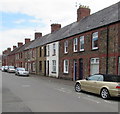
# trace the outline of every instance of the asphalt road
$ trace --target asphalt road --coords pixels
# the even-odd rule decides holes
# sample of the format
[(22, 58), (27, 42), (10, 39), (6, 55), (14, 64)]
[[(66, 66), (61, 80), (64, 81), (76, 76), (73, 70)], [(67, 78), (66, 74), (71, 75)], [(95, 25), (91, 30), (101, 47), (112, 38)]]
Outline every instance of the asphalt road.
[(26, 77), (16, 76), (14, 74), (2, 72), (2, 112), (118, 112), (118, 101), (120, 101), (119, 99), (114, 98), (110, 100), (104, 100), (99, 97), (99, 96), (83, 92), (79, 93), (76, 93), (74, 90), (74, 82), (65, 80), (56, 79), (47, 77), (35, 76)]

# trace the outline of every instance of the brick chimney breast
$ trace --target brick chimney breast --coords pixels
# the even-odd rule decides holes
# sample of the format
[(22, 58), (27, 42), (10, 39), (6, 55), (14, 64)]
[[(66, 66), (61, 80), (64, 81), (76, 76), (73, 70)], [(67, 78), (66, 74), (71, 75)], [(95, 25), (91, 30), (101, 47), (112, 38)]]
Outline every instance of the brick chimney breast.
[(26, 44), (31, 41), (30, 40), (29, 38), (25, 38), (25, 44)]
[(80, 6), (77, 10), (77, 22), (86, 17), (90, 15), (91, 9), (90, 11), (89, 7), (85, 6)]
[(61, 24), (51, 24), (51, 33), (52, 33), (60, 29), (61, 28)]
[(42, 33), (40, 32), (36, 32), (35, 35), (35, 39), (42, 37)]
[(24, 44), (22, 42), (18, 42), (18, 47), (22, 46)]

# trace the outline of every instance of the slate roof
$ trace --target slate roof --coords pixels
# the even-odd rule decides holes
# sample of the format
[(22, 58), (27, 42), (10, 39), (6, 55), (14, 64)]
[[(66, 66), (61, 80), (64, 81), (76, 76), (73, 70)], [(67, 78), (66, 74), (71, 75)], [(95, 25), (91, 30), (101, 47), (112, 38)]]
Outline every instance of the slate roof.
[(25, 49), (25, 50), (33, 48), (44, 45), (45, 44), (60, 40), (65, 39), (63, 38), (67, 38), (71, 36), (85, 32), (96, 28), (100, 27), (116, 22), (120, 21), (120, 2), (119, 2), (115, 4), (102, 10), (95, 13), (87, 17), (86, 17), (78, 22), (77, 21), (62, 28), (57, 31), (46, 35), (38, 39), (34, 40), (34, 42), (33, 42), (26, 48)]
[(23, 45), (19, 47), (17, 47), (8, 55), (12, 55), (16, 53), (21, 52), (30, 45), (33, 41), (32, 41), (28, 42), (28, 43)]

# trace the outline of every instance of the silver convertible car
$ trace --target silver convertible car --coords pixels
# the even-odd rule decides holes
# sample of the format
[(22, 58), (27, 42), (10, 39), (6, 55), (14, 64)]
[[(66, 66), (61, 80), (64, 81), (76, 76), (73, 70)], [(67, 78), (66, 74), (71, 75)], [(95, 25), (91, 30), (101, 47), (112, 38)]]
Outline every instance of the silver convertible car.
[(28, 76), (29, 76), (29, 71), (26, 71), (25, 68), (19, 68), (21, 67), (17, 68), (16, 67), (15, 74), (15, 75)]
[(114, 75), (100, 74), (96, 74), (94, 75), (93, 75), (83, 80), (80, 80), (76, 81), (75, 88), (75, 90), (76, 92), (80, 92), (82, 90), (88, 92), (94, 93), (99, 95), (104, 99), (109, 99), (111, 97), (120, 97), (120, 76), (118, 75)]

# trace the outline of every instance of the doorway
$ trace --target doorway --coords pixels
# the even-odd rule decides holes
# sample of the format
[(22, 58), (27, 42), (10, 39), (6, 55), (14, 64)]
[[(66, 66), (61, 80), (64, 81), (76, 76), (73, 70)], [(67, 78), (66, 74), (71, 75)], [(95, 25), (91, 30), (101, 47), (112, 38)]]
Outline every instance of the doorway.
[(73, 74), (74, 72), (73, 76), (74, 74), (73, 79), (75, 82), (77, 78), (77, 62), (78, 61), (74, 60), (74, 71)]
[(44, 61), (44, 76), (46, 76), (46, 61)]
[(79, 59), (79, 78), (80, 80), (83, 79), (83, 59), (81, 59), (83, 58)]

